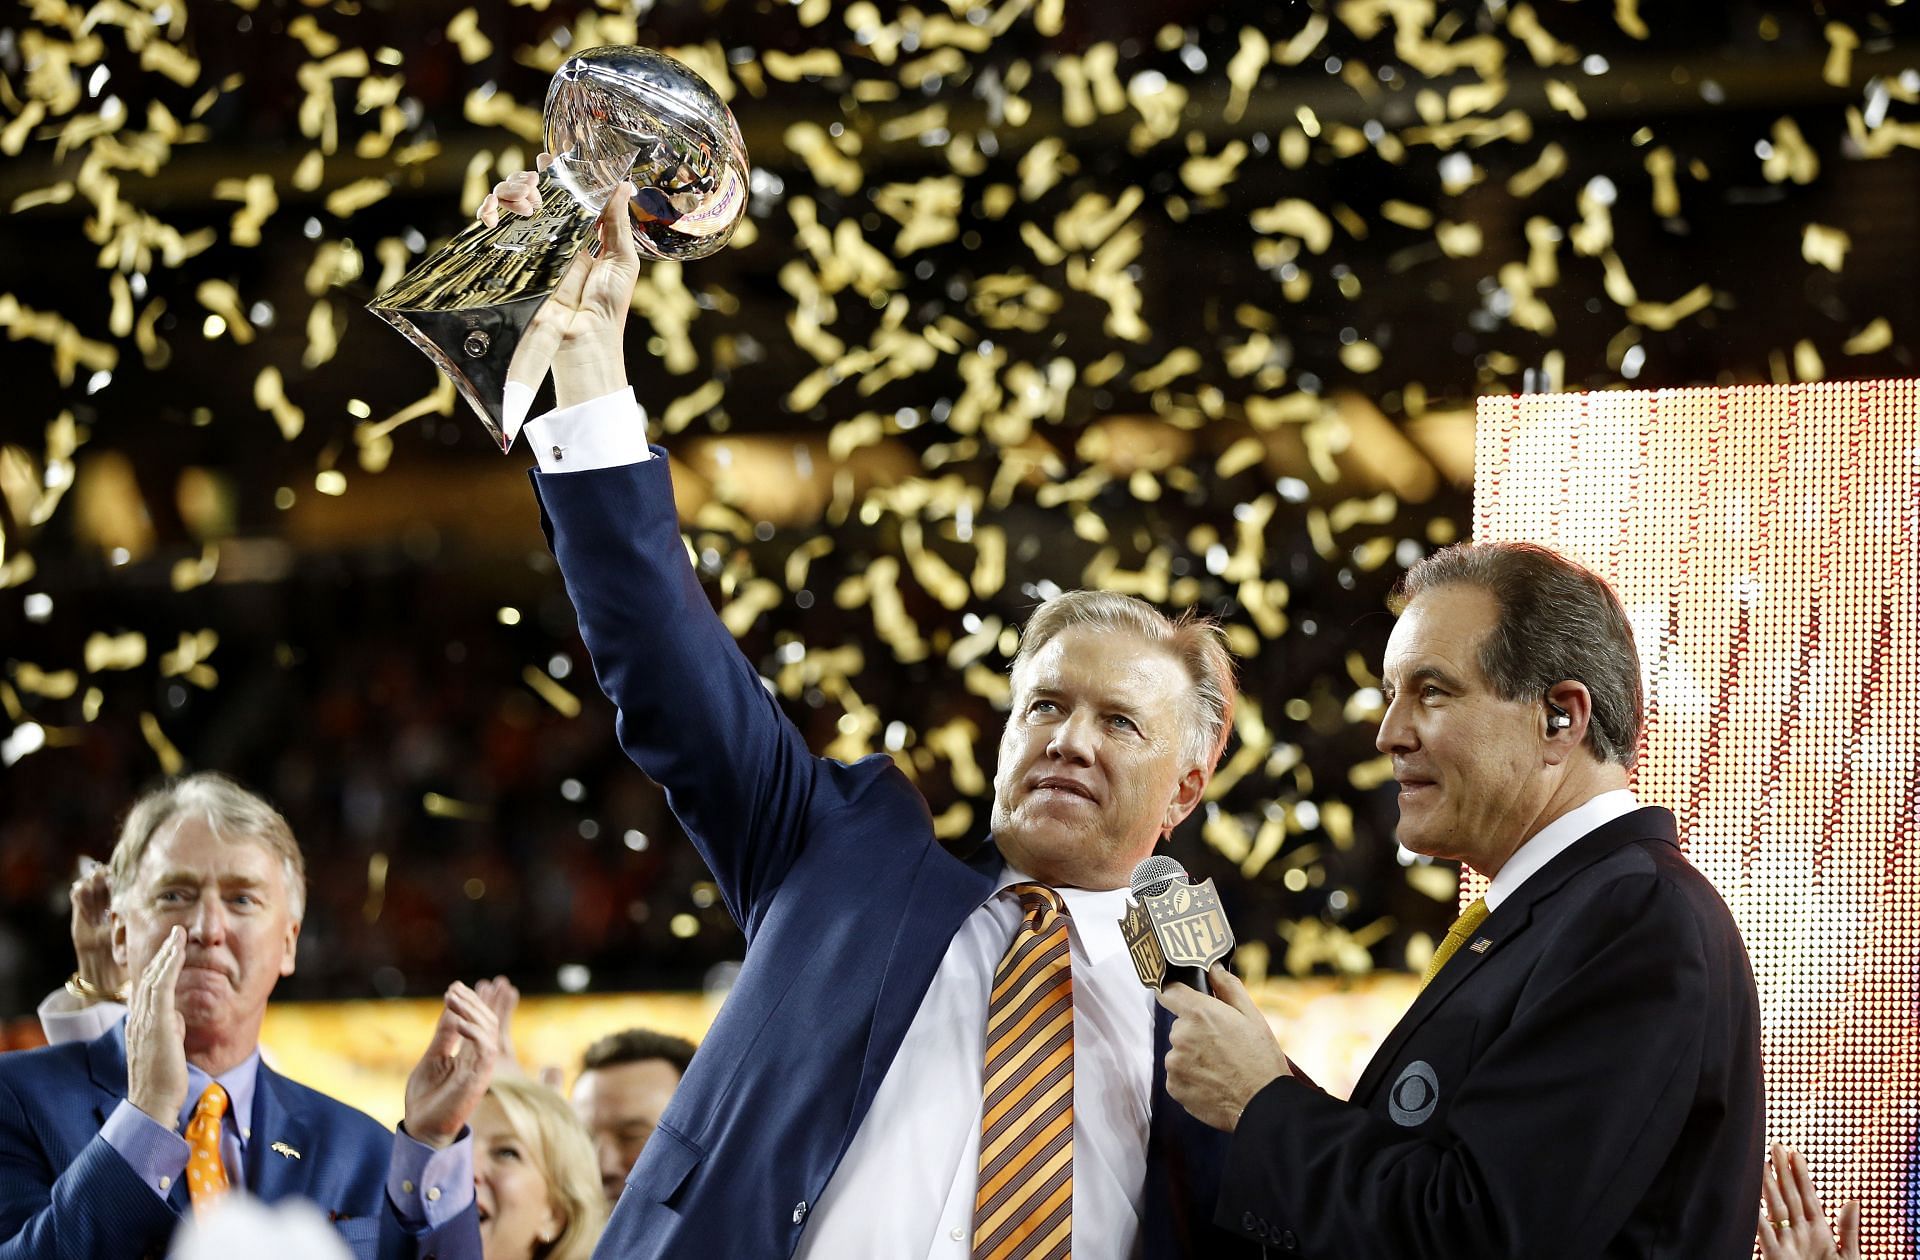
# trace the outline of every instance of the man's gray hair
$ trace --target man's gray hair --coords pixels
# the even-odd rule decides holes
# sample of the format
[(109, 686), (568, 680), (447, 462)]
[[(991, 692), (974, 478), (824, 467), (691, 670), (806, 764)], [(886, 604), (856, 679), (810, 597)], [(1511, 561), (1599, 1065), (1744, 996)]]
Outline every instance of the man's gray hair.
[(1601, 577), (1543, 547), (1518, 541), (1459, 544), (1432, 554), (1408, 571), (1397, 588), (1400, 607), (1427, 591), (1450, 585), (1467, 585), (1486, 591), (1498, 605), (1498, 621), (1481, 646), (1480, 667), (1497, 694), (1505, 700), (1543, 700), (1551, 687), (1567, 679), (1585, 684), (1593, 703), (1585, 743), (1600, 760), (1631, 768), (1636, 760), (1644, 713), (1644, 693), (1634, 634), (1618, 597)]
[(1188, 610), (1172, 618), (1140, 598), (1109, 591), (1081, 590), (1058, 595), (1042, 604), (1023, 629), (1010, 672), (1017, 676), (1022, 664), (1062, 631), (1075, 626), (1130, 633), (1176, 657), (1191, 679), (1191, 719), (1183, 749), (1188, 762), (1211, 774), (1224, 748), (1237, 692), (1234, 665), (1223, 627), (1213, 619)]
[(263, 799), (218, 772), (202, 772), (170, 780), (139, 799), (128, 813), (109, 863), (109, 879), (116, 908), (133, 892), (143, 857), (157, 832), (181, 816), (197, 816), (223, 841), (249, 840), (259, 844), (281, 860), (285, 876), (290, 916), (296, 923), (303, 919), (305, 898), (304, 861), (295, 837), (283, 816)]

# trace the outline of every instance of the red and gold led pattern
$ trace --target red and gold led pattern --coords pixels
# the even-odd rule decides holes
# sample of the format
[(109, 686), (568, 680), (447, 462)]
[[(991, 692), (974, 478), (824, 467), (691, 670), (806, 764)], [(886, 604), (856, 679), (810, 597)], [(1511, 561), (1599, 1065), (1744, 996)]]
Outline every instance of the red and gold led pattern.
[[(1603, 574), (1621, 595), (1634, 626), (1648, 688), (1648, 720), (1634, 789), (1643, 801), (1673, 808), (1691, 858), (1728, 899), (1752, 957), (1762, 1008), (1770, 1137), (1805, 1151), (1831, 1208), (1854, 1196), (1864, 1203), (1867, 1256), (1914, 1256), (1920, 1068), (1916, 971), (1920, 969), (1920, 897), (1913, 856), (1920, 776), (1920, 380), (1484, 398), (1478, 412), (1474, 537), (1545, 543)], [(1477, 896), (1485, 881), (1467, 880), (1462, 900)]]

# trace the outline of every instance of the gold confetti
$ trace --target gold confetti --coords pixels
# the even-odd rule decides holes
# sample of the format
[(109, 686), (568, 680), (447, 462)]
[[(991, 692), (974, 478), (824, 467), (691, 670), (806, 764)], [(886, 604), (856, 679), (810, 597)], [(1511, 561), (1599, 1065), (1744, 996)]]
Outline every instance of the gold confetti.
[(1890, 322), (1884, 317), (1877, 317), (1865, 327), (1848, 339), (1843, 346), (1843, 352), (1849, 355), (1873, 354), (1887, 348), (1893, 343), (1894, 337)]
[(340, 218), (346, 218), (385, 198), (392, 190), (392, 183), (385, 178), (368, 177), (354, 181), (337, 189), (327, 195), (324, 203), (328, 213)]
[(1835, 21), (1825, 24), (1824, 33), (1829, 45), (1829, 50), (1822, 72), (1822, 79), (1832, 87), (1846, 87), (1852, 78), (1852, 54), (1860, 45), (1859, 36), (1853, 29), (1843, 23)]
[(1782, 117), (1774, 123), (1769, 151), (1763, 160), (1762, 173), (1769, 182), (1780, 183), (1788, 180), (1801, 185), (1809, 184), (1819, 175), (1820, 165), (1817, 153), (1805, 139), (1792, 117)]
[(84, 668), (88, 673), (135, 669), (145, 662), (147, 654), (147, 643), (144, 635), (134, 632), (112, 635), (102, 632), (93, 632), (86, 640), (83, 651)]
[(1675, 163), (1671, 149), (1662, 145), (1650, 152), (1645, 163), (1645, 167), (1653, 181), (1652, 205), (1655, 213), (1664, 218), (1674, 217), (1680, 213), (1680, 197), (1674, 177)]
[(1265, 35), (1254, 27), (1242, 27), (1239, 47), (1227, 64), (1226, 73), (1230, 87), (1229, 99), (1223, 111), (1224, 121), (1236, 124), (1243, 117), (1252, 92), (1257, 85), (1262, 71), (1271, 59), (1272, 47)]
[(29, 662), (12, 662), (11, 669), (15, 685), (22, 691), (53, 700), (63, 700), (71, 697), (78, 690), (79, 676), (76, 671), (68, 670), (48, 672)]
[(492, 56), (493, 44), (480, 30), (478, 15), (475, 9), (467, 8), (455, 15), (446, 28), (447, 37), (454, 43), (463, 61), (471, 66)]
[(1623, 32), (1635, 39), (1644, 40), (1650, 37), (1650, 31), (1638, 13), (1639, 0), (1614, 0), (1614, 16), (1616, 24)]
[[(422, 810), (430, 816), (465, 821), (481, 821), (490, 817), (490, 812), (484, 805), (463, 801), (435, 792), (428, 792), (422, 796)], [(370, 904), (377, 907), (384, 890), (387, 863), (385, 855), (375, 855), (377, 873), (370, 867), (369, 890)], [(375, 918), (378, 914), (378, 908), (372, 910)]]
[(1810, 264), (1821, 266), (1834, 273), (1842, 271), (1846, 255), (1851, 247), (1851, 237), (1845, 230), (1816, 223), (1808, 223), (1804, 229), (1801, 250), (1804, 260)]
[(1284, 234), (1298, 237), (1313, 254), (1324, 253), (1331, 243), (1333, 225), (1329, 218), (1309, 201), (1289, 197), (1265, 209), (1253, 212), (1250, 223), (1256, 231), (1267, 234)]
[(270, 413), (284, 438), (290, 442), (302, 432), (305, 421), (304, 413), (286, 397), (282, 378), (278, 368), (270, 365), (261, 370), (256, 377), (253, 394), (256, 407)]
[(1710, 285), (1703, 283), (1673, 302), (1665, 304), (1635, 302), (1628, 306), (1628, 317), (1636, 323), (1657, 331), (1663, 331), (1709, 306), (1713, 298), (1713, 291)]
[(140, 714), (139, 721), (142, 734), (149, 746), (155, 754), (164, 775), (172, 776), (180, 774), (185, 767), (185, 759), (167, 737), (154, 714), (144, 711)]
[(1515, 174), (1508, 182), (1507, 190), (1513, 197), (1524, 200), (1533, 196), (1545, 185), (1565, 172), (1567, 163), (1565, 151), (1558, 143), (1550, 143), (1544, 147), (1540, 155), (1532, 165)]

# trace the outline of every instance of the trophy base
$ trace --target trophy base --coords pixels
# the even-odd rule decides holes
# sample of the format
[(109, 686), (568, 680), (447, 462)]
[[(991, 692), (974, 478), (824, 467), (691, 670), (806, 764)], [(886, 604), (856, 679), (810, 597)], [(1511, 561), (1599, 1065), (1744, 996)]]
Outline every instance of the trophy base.
[(544, 292), (512, 301), (451, 310), (407, 310), (373, 306), (372, 311), (391, 324), (439, 366), (471, 406), (502, 453), (510, 449), (524, 416), (509, 416), (505, 410), (506, 383), (514, 349), (549, 294)]

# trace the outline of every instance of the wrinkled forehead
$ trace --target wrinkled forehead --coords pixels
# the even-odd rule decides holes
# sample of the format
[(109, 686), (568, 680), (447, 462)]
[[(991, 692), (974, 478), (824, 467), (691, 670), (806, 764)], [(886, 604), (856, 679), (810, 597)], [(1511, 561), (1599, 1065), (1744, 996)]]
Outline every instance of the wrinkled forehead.
[(1458, 680), (1469, 681), (1484, 680), (1480, 663), (1482, 647), (1496, 624), (1498, 609), (1492, 595), (1467, 585), (1449, 585), (1422, 593), (1403, 610), (1390, 635), (1383, 662), (1382, 681), (1390, 688), (1402, 687), (1414, 678), (1436, 672)]
[(183, 812), (159, 826), (142, 854), (135, 878), (143, 885), (165, 878), (187, 878), (215, 882), (245, 882), (284, 892), (285, 882), (284, 865), (279, 854), (264, 839), (241, 831), (216, 830), (205, 815), (195, 812)]
[(1182, 701), (1192, 689), (1192, 682), (1179, 658), (1168, 648), (1127, 630), (1073, 625), (1062, 630), (1018, 663), (1011, 678), (1016, 697), (1042, 692), (1081, 695), (1136, 704)]

